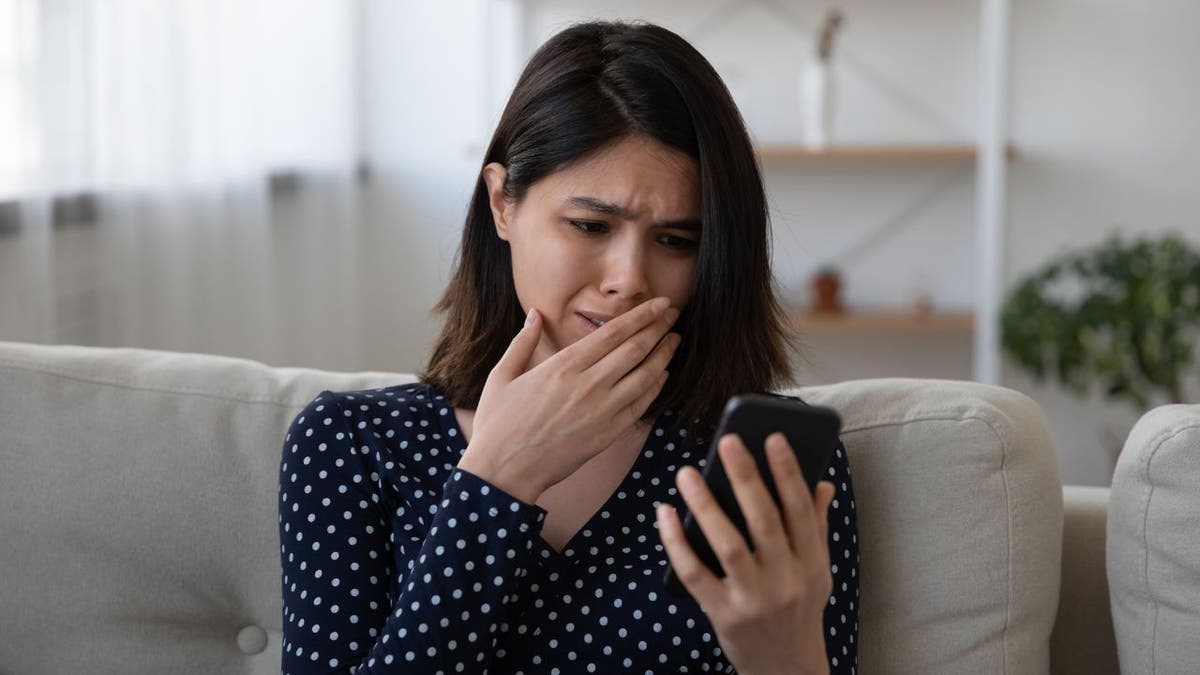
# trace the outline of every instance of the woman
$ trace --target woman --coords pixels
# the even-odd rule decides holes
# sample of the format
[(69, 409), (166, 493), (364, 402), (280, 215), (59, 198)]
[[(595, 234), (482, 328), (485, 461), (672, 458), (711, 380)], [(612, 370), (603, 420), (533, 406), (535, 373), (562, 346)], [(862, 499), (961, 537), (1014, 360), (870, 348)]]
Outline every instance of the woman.
[[(725, 401), (736, 392), (765, 391), (790, 380), (783, 324), (769, 272), (768, 227), (763, 188), (746, 130), (727, 91), (708, 62), (680, 37), (656, 25), (591, 22), (567, 28), (544, 44), (527, 65), (495, 130), (468, 213), (455, 273), (438, 307), (447, 317), (421, 382), (360, 392), (323, 392), (297, 416), (285, 440), (281, 465), (280, 528), (284, 602), (283, 672), (735, 672), (744, 673), (853, 672), (857, 662), (857, 538), (848, 465), (842, 448), (811, 495), (781, 434), (768, 439), (767, 450), (784, 505), (777, 509), (738, 438), (721, 438), (720, 453), (751, 527), (753, 552), (716, 505), (700, 477), (710, 435)], [(678, 507), (694, 511), (728, 575), (720, 579), (700, 563), (681, 534)], [(669, 560), (693, 597), (667, 596), (661, 580)]]

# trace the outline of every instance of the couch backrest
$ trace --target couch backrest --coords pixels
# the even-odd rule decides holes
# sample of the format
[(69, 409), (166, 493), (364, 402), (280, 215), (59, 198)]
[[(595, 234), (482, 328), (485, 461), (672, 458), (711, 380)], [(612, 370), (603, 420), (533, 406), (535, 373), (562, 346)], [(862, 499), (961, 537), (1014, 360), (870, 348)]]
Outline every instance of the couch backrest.
[[(320, 391), (379, 387), (412, 380), (408, 375), (273, 368), (242, 359), (144, 350), (43, 346), (0, 342), (0, 616), (0, 671), (25, 673), (278, 673), (281, 615), (276, 509), (279, 452), (286, 427), (298, 410)], [(1058, 593), (1062, 507), (1056, 460), (1040, 413), (1032, 401), (1013, 391), (969, 383), (926, 380), (869, 380), (796, 390), (805, 399), (841, 410), (860, 517), (862, 672), (1045, 673)]]
[(1170, 405), (1152, 409), (1140, 419), (1131, 432), (1118, 461), (1113, 480), (1107, 534), (1107, 563), (1110, 595), (1122, 673), (1194, 673), (1200, 670), (1200, 405)]

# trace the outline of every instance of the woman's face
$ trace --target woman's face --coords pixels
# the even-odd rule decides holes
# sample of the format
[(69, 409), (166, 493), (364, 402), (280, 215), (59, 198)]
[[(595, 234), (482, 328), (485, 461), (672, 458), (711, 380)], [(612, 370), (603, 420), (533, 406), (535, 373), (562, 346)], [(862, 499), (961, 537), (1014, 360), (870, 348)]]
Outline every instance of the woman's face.
[(531, 363), (531, 367), (597, 328), (586, 316), (607, 321), (654, 297), (665, 296), (681, 311), (692, 296), (700, 234), (700, 202), (698, 168), (695, 160), (654, 140), (631, 136), (581, 162), (553, 173), (532, 184), (519, 205), (505, 200), (502, 191), (506, 167), (494, 162), (483, 169), (498, 235), (510, 244), (515, 289), (524, 311), (536, 308), (544, 319), (543, 335)]

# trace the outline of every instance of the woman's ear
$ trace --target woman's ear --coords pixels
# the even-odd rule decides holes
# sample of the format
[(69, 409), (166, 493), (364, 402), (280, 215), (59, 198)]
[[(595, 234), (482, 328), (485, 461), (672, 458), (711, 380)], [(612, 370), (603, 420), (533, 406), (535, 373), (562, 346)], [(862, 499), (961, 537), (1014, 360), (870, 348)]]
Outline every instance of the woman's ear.
[(509, 218), (511, 214), (511, 204), (505, 197), (503, 188), (507, 174), (506, 166), (496, 162), (491, 162), (483, 168), (482, 175), (488, 190), (489, 202), (497, 233), (500, 239), (509, 241)]

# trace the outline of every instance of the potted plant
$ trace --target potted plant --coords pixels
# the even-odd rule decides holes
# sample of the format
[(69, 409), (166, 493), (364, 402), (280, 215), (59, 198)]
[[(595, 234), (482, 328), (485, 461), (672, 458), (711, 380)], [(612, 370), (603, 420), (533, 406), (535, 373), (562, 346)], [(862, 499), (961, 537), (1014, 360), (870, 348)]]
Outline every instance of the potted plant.
[(1197, 373), (1200, 342), (1200, 253), (1177, 234), (1126, 241), (1115, 235), (1099, 245), (1059, 256), (1019, 282), (1007, 297), (1001, 311), (1002, 346), (1005, 353), (1043, 382), (1050, 377), (1080, 395), (1098, 383), (1109, 398), (1129, 402), (1139, 415), (1159, 402), (1186, 403), (1185, 376)]

